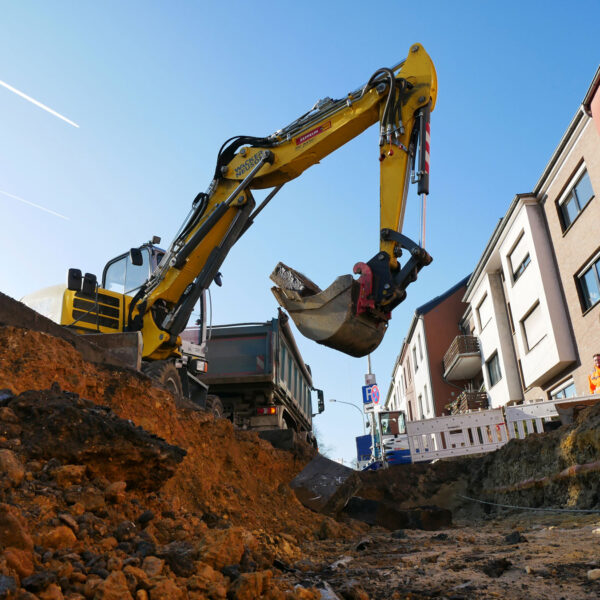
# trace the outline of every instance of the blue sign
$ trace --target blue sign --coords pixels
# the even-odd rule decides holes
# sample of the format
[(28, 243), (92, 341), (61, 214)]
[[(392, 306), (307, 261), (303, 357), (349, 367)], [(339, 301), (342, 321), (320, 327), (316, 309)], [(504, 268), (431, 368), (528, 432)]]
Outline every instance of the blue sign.
[(363, 386), (362, 389), (363, 400), (363, 404), (378, 404), (380, 399), (380, 394), (378, 386), (375, 384), (368, 386)]

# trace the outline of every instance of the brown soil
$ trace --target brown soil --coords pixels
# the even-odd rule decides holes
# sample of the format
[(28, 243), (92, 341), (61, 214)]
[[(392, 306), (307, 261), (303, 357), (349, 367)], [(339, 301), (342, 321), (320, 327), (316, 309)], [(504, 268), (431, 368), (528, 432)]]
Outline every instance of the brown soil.
[[(235, 431), (227, 420), (216, 421), (203, 411), (177, 409), (171, 396), (140, 374), (85, 362), (69, 343), (44, 334), (11, 327), (0, 327), (0, 387), (11, 390), (0, 397), (0, 599), (38, 600), (163, 599), (305, 599), (384, 600), (404, 598), (512, 598), (577, 599), (600, 597), (600, 582), (587, 573), (600, 568), (598, 516), (553, 516), (516, 512), (501, 515), (460, 499), (461, 495), (524, 500), (522, 487), (512, 489), (525, 478), (548, 478), (532, 487), (559, 494), (559, 502), (596, 506), (598, 501), (589, 470), (553, 480), (554, 471), (599, 460), (597, 413), (585, 423), (518, 448), (518, 443), (487, 457), (404, 467), (363, 475), (362, 497), (408, 507), (431, 504), (453, 509), (455, 526), (442, 532), (393, 532), (345, 519), (342, 523), (309, 511), (299, 503), (288, 484), (310, 459), (310, 452), (280, 452), (251, 432)], [(555, 505), (550, 497), (528, 495), (527, 502)], [(505, 452), (504, 471), (493, 467)], [(516, 532), (522, 535), (516, 542), (504, 538)], [(527, 456), (527, 468), (517, 457)]]

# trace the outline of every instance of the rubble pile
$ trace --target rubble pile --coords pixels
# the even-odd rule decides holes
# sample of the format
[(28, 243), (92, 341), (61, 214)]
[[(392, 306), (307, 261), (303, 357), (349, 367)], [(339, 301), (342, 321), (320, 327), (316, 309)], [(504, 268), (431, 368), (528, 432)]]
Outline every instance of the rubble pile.
[[(513, 443), (487, 456), (404, 466), (360, 474), (361, 488), (336, 519), (304, 508), (289, 484), (313, 458), (308, 447), (301, 452), (279, 451), (253, 433), (234, 430), (230, 422), (191, 408), (176, 407), (170, 394), (137, 372), (84, 361), (71, 343), (44, 333), (6, 326), (0, 328), (0, 599), (13, 600), (294, 600), (387, 600), (435, 598), (596, 598), (600, 596), (600, 515), (545, 515), (489, 512), (461, 497), (471, 495), (483, 498), (508, 498), (539, 505), (598, 506), (597, 464), (599, 451), (600, 410), (590, 409), (575, 426)], [(365, 522), (350, 518), (352, 506)]]
[(299, 503), (288, 484), (310, 458), (308, 451), (294, 454), (275, 449), (252, 432), (234, 431), (231, 423), (197, 410), (176, 409), (171, 395), (138, 373), (86, 363), (68, 343), (45, 334), (4, 326), (0, 330), (0, 572), (0, 598), (46, 599), (129, 598), (144, 599), (199, 598), (320, 598), (320, 592), (282, 580), (279, 569), (301, 558), (300, 541), (324, 537), (350, 538), (361, 530), (307, 510)]

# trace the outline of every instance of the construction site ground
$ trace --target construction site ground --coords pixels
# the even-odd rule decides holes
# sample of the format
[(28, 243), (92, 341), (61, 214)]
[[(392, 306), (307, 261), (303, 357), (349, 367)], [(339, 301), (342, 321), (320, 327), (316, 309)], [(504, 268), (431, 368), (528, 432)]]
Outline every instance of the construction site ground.
[[(394, 467), (383, 472), (363, 474), (362, 498), (407, 508), (434, 504), (452, 510), (452, 524), (432, 531), (371, 526), (342, 514), (335, 518), (310, 511), (299, 502), (289, 484), (313, 457), (309, 447), (290, 452), (276, 449), (252, 432), (234, 430), (230, 422), (191, 408), (177, 407), (168, 392), (134, 371), (85, 362), (69, 342), (35, 331), (0, 325), (0, 483), (0, 599), (41, 600), (278, 599), (514, 598), (579, 599), (600, 597), (600, 506), (597, 462), (600, 458), (600, 410), (590, 409), (576, 426), (506, 446), (492, 457)], [(550, 513), (498, 508), (464, 499), (464, 495), (528, 507), (565, 506), (599, 513)]]

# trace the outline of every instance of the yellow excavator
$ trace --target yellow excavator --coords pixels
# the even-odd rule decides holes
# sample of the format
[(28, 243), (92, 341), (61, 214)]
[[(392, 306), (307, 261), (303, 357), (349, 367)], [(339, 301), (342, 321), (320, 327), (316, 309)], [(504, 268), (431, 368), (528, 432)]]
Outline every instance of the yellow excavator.
[[(158, 247), (159, 237), (108, 262), (99, 281), (93, 275), (70, 268), (66, 287), (34, 294), (24, 302), (80, 333), (108, 334), (141, 331), (141, 357), (149, 374), (178, 389), (177, 374), (183, 382), (183, 391), (189, 392), (187, 381), (199, 384), (198, 375), (207, 368), (202, 351), (203, 334), (197, 345), (186, 348), (180, 336), (199, 300), (202, 310), (205, 292), (214, 281), (220, 285), (220, 268), (229, 251), (283, 185), (379, 121), (380, 201), (381, 226), (379, 251), (372, 259), (354, 266), (354, 273), (340, 277), (324, 291), (299, 273), (280, 263), (271, 276), (278, 286), (272, 289), (280, 305), (287, 311), (304, 336), (353, 356), (363, 356), (375, 349), (382, 340), (392, 310), (406, 297), (406, 287), (415, 279), (420, 269), (432, 261), (428, 253), (401, 233), (409, 181), (417, 183), (419, 195), (429, 194), (429, 116), (436, 103), (437, 87), (435, 67), (421, 44), (412, 45), (406, 59), (394, 67), (378, 69), (362, 87), (337, 100), (327, 98), (290, 124), (267, 137), (236, 136), (226, 141), (218, 152), (214, 176), (206, 192), (200, 193), (193, 201), (190, 212), (167, 250)], [(251, 190), (272, 188), (258, 207)], [(402, 266), (399, 260), (404, 251), (408, 257)]]

